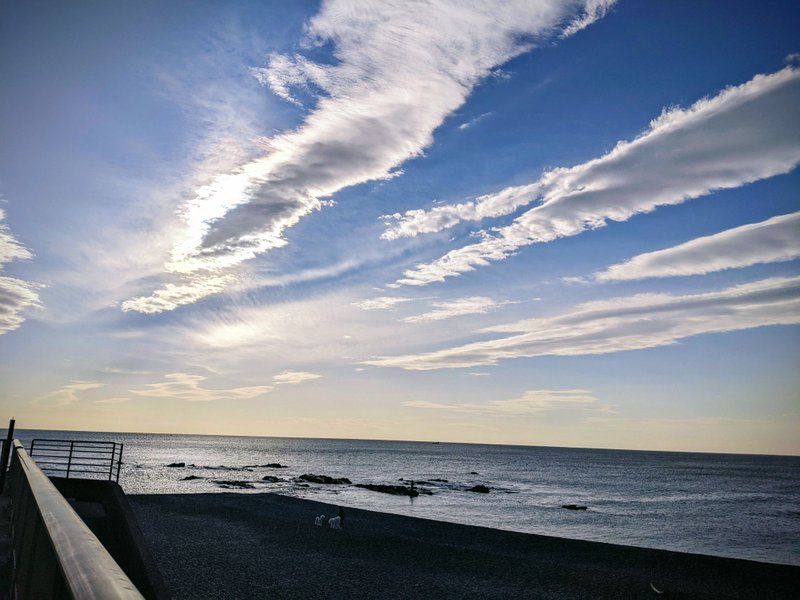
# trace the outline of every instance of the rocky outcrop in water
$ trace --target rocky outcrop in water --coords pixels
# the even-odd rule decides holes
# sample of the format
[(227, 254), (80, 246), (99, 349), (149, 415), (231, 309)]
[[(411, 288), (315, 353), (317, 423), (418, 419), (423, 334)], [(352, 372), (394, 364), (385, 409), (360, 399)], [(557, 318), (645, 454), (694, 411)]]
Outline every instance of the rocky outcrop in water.
[(409, 487), (401, 485), (364, 484), (355, 484), (355, 487), (357, 487), (383, 493), (413, 497), (417, 497), (421, 494), (432, 495), (432, 492), (428, 490), (420, 488)]
[(574, 504), (564, 504), (566, 505), (562, 505), (562, 508), (570, 510), (587, 510), (587, 506), (578, 505)]
[(262, 481), (265, 481), (270, 483), (274, 483), (279, 482), (284, 480), (280, 478), (275, 476), (267, 475), (262, 478)]
[(486, 486), (481, 484), (473, 486), (473, 487), (468, 489), (467, 491), (479, 493), (490, 493), (490, 489)]
[(176, 463), (171, 463), (165, 466), (175, 468), (181, 468), (186, 466), (187, 465), (183, 462), (174, 462)]
[(194, 475), (190, 475), (183, 478), (182, 477), (182, 481), (198, 480), (203, 479), (205, 479), (203, 477)]
[(255, 486), (251, 483), (246, 481), (236, 480), (219, 480), (214, 482), (220, 487), (228, 489), (255, 489)]
[(298, 478), (301, 480), (313, 483), (328, 484), (351, 484), (352, 482), (348, 479), (343, 477), (341, 478), (336, 478), (324, 475), (307, 474), (303, 474)]
[(212, 466), (190, 464), (189, 467), (193, 468), (209, 470), (236, 471), (243, 471), (252, 472), (253, 468), (249, 466), (238, 467), (224, 466), (226, 465)]

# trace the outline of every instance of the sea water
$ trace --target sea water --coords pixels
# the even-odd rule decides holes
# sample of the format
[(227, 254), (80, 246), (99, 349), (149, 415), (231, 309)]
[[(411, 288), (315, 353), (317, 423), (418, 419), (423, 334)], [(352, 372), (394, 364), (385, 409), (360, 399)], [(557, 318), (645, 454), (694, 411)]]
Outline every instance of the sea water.
[[(231, 492), (230, 481), (248, 484), (253, 488), (232, 490), (242, 493), (270, 492), (330, 503), (332, 512), (339, 505), (507, 530), (637, 546), (800, 565), (800, 457), (666, 452), (386, 441), (43, 431), (17, 430), (17, 437), (27, 446), (32, 438), (117, 441), (125, 445), (119, 483), (127, 494), (167, 494)], [(352, 483), (410, 485), (432, 492), (413, 498), (386, 494), (348, 485), (307, 484), (297, 478), (308, 473), (348, 478)], [(479, 483), (491, 489), (488, 494), (467, 491)], [(588, 507), (577, 511), (562, 508), (566, 503)], [(282, 479), (273, 483), (262, 480), (268, 474)], [(267, 463), (280, 463), (287, 468), (264, 468)], [(167, 467), (176, 462), (186, 463), (186, 467)]]

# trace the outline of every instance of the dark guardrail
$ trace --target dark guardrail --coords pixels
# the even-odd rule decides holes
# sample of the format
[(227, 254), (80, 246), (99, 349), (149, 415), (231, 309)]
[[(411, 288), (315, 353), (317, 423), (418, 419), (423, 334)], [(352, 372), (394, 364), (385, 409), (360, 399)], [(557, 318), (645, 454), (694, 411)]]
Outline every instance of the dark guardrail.
[(49, 439), (35, 439), (31, 441), (29, 455), (47, 475), (66, 478), (75, 477), (86, 479), (105, 479), (118, 482), (122, 460), (123, 444), (110, 441), (88, 441)]
[(18, 440), (14, 440), (9, 480), (13, 511), (11, 523), (14, 552), (14, 585), (16, 597), (21, 600), (75, 599), (131, 600), (144, 598), (100, 542), (28, 454)]

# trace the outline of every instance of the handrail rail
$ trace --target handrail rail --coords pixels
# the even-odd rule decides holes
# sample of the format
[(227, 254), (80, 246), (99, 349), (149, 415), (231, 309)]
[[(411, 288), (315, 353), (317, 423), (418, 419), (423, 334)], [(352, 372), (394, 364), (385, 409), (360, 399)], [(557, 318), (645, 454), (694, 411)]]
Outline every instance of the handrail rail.
[[(43, 529), (51, 547), (52, 553), (66, 589), (73, 599), (143, 600), (143, 597), (105, 548), (58, 491), (49, 479), (29, 456), (20, 442), (13, 440), (14, 456), (12, 460), (12, 479), (15, 489), (13, 495), (15, 554), (26, 545), (17, 538), (34, 536), (37, 530)], [(31, 565), (24, 565), (25, 560), (33, 561), (34, 557), (17, 556), (16, 562), (36, 578), (35, 569), (31, 569)], [(23, 487), (27, 487), (33, 507), (20, 506), (22, 499), (27, 495)], [(33, 512), (38, 513), (39, 524), (28, 527)], [(28, 541), (28, 546), (36, 544)], [(18, 527), (24, 530), (18, 532)]]

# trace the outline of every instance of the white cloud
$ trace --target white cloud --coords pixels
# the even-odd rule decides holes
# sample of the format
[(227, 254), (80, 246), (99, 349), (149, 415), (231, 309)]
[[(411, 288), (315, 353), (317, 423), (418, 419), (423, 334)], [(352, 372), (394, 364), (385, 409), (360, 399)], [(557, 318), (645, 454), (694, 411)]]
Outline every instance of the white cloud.
[(584, 12), (571, 22), (561, 35), (564, 38), (571, 36), (605, 16), (617, 0), (587, 0)]
[[(0, 275), (0, 335), (16, 329), (24, 322), (23, 312), (26, 308), (39, 306), (38, 285), (19, 279)], [(0, 274), (7, 263), (17, 260), (28, 260), (32, 258), (31, 252), (16, 240), (5, 223), (5, 211), (0, 208)]]
[[(421, 154), (432, 142), (433, 131), (465, 101), (471, 90), (497, 66), (533, 47), (532, 38), (556, 35), (599, 13), (597, 0), (520, 0), (499, 4), (467, 4), (445, 0), (409, 6), (405, 1), (368, 3), (351, 0), (328, 1), (307, 26), (307, 47), (331, 43), (336, 63), (315, 63), (302, 56), (273, 55), (265, 69), (256, 69), (253, 74), (282, 98), (299, 103), (291, 89), (301, 87), (318, 94), (316, 106), (298, 129), (267, 139), (268, 154), (220, 174), (199, 189), (182, 210), (186, 229), (175, 244), (166, 270), (204, 278), (206, 272), (231, 268), (266, 251), (286, 245), (284, 232), (312, 212), (320, 209), (325, 198), (355, 184), (394, 177), (402, 163)], [(131, 310), (146, 309), (147, 301), (140, 298)], [(185, 303), (196, 301), (197, 296), (187, 295), (179, 299)], [(159, 307), (167, 306), (153, 295)]]
[(57, 406), (66, 406), (80, 402), (79, 392), (97, 389), (105, 386), (105, 384), (92, 381), (73, 381), (73, 382), (37, 398), (37, 402), (42, 402), (48, 405)]
[(481, 114), (463, 123), (458, 126), (458, 130), (462, 131), (467, 129), (491, 115), (493, 113), (490, 111)]
[(498, 400), (480, 403), (459, 403), (449, 404), (426, 401), (408, 401), (403, 404), (409, 407), (477, 415), (490, 415), (513, 416), (539, 415), (561, 409), (611, 413), (615, 412), (609, 406), (601, 404), (588, 390), (528, 390), (519, 398), (507, 400)]
[(23, 313), (26, 308), (39, 306), (39, 296), (37, 290), (39, 286), (19, 279), (0, 276), (0, 335), (16, 329), (25, 321)]
[(150, 314), (173, 310), (180, 306), (194, 302), (211, 294), (221, 292), (233, 282), (235, 278), (231, 275), (225, 274), (220, 276), (194, 277), (188, 282), (181, 284), (168, 283), (161, 289), (157, 290), (150, 296), (145, 296), (131, 299), (122, 303), (121, 307), (123, 311), (135, 311)]
[(703, 237), (669, 248), (636, 256), (594, 275), (595, 279), (601, 281), (617, 281), (647, 278), (694, 275), (758, 264), (792, 260), (800, 257), (800, 211), (791, 214), (773, 217), (768, 220), (731, 229), (712, 235)]
[(314, 380), (322, 378), (322, 375), (308, 372), (298, 371), (285, 371), (273, 377), (273, 384), (278, 385), (297, 384), (302, 382)]
[(180, 373), (171, 373), (163, 376), (167, 381), (156, 383), (145, 384), (144, 389), (130, 391), (140, 396), (180, 400), (191, 402), (203, 402), (219, 400), (251, 399), (272, 391), (274, 387), (269, 385), (220, 389), (203, 388), (201, 384), (208, 378), (203, 376)]
[(481, 241), (452, 251), (440, 258), (405, 272), (397, 284), (422, 285), (443, 280), (508, 257), (526, 245), (548, 242), (604, 226), (608, 220), (626, 221), (636, 214), (650, 212), (660, 206), (679, 204), (721, 189), (733, 188), (765, 178), (790, 172), (800, 161), (800, 80), (800, 70), (788, 67), (776, 73), (757, 76), (743, 85), (728, 88), (713, 98), (700, 100), (688, 109), (670, 109), (653, 121), (647, 131), (631, 142), (621, 142), (605, 156), (571, 168), (562, 168), (546, 173), (538, 182), (512, 188), (459, 205), (437, 207), (429, 211), (411, 211), (398, 217), (399, 222), (383, 235), (389, 238), (439, 230), (463, 220), (508, 214), (538, 197), (540, 204), (517, 217), (512, 224), (483, 235)]
[(472, 367), (495, 364), (501, 359), (552, 355), (565, 356), (590, 355), (649, 348), (676, 343), (680, 339), (703, 334), (741, 330), (770, 325), (800, 324), (800, 277), (767, 279), (711, 292), (690, 295), (644, 294), (586, 303), (567, 313), (551, 317), (526, 320), (485, 329), (484, 332), (510, 333), (514, 335), (421, 354), (379, 358), (364, 362), (369, 365), (417, 370)]
[(382, 296), (384, 297), (380, 297), (354, 302), (353, 305), (364, 310), (385, 310), (390, 309), (399, 304), (413, 300), (411, 298)]
[(474, 296), (442, 302), (433, 303), (434, 309), (429, 312), (404, 318), (402, 322), (413, 323), (436, 321), (461, 316), (475, 314), (484, 314), (509, 303), (506, 301), (498, 301), (488, 297), (478, 296)]
[(30, 251), (21, 244), (16, 239), (11, 233), (8, 227), (4, 222), (6, 215), (4, 210), (0, 208), (0, 267), (11, 261), (31, 259), (32, 255)]
[(97, 404), (102, 404), (111, 405), (124, 403), (129, 401), (129, 398), (125, 397), (113, 397), (109, 398), (102, 399), (94, 401)]
[(414, 237), (420, 234), (437, 232), (454, 226), (463, 221), (478, 221), (483, 219), (508, 215), (518, 208), (526, 205), (543, 190), (543, 185), (537, 183), (507, 188), (497, 193), (480, 196), (476, 200), (452, 205), (440, 205), (429, 210), (415, 209), (382, 217), (384, 221), (391, 223), (380, 237), (386, 240), (393, 240), (405, 237)]

